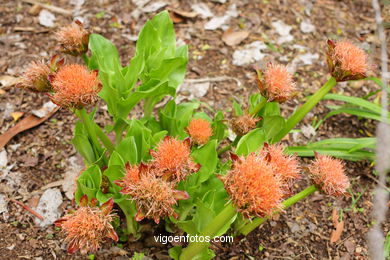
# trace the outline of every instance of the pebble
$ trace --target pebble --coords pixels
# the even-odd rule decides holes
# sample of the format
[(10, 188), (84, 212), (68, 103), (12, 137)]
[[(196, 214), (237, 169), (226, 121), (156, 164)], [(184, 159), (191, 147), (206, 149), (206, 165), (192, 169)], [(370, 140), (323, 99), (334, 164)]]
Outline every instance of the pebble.
[(267, 55), (263, 53), (260, 51), (267, 49), (267, 47), (263, 42), (257, 41), (255, 41), (247, 45), (245, 45), (243, 49), (234, 51), (233, 56), (233, 64), (237, 66), (241, 66), (248, 65), (261, 60)]
[(40, 24), (46, 27), (54, 27), (54, 23), (56, 18), (54, 14), (45, 9), (44, 9), (40, 11), (38, 19)]
[(63, 200), (60, 190), (58, 188), (55, 188), (51, 189), (47, 189), (42, 195), (36, 209), (36, 212), (43, 216), (44, 220), (42, 222), (41, 220), (37, 218), (35, 219), (35, 223), (41, 227), (44, 227), (53, 224), (55, 220), (59, 218), (61, 214), (59, 210), (59, 206), (62, 204)]
[(310, 20), (303, 20), (300, 25), (300, 30), (304, 33), (310, 33), (315, 31), (315, 27), (311, 22)]

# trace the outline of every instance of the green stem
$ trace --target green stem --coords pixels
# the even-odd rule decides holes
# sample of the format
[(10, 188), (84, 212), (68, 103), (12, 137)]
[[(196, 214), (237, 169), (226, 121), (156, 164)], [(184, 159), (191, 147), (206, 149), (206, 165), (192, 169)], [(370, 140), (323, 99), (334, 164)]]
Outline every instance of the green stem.
[(335, 77), (331, 77), (315, 94), (308, 99), (304, 105), (303, 105), (297, 110), (295, 112), (287, 121), (285, 127), (273, 138), (272, 142), (274, 143), (278, 142), (294, 128), (316, 104), (318, 104), (321, 99), (337, 84)]
[(254, 115), (258, 114), (261, 109), (266, 105), (267, 101), (267, 99), (263, 98), (261, 100), (250, 113), (250, 115), (254, 116)]
[[(208, 237), (212, 240), (220, 230), (235, 217), (237, 213), (235, 207), (231, 203), (226, 206), (224, 210), (219, 213), (204, 229), (199, 236)], [(186, 260), (193, 259), (204, 250), (207, 249), (210, 243), (208, 242), (192, 242), (184, 249), (180, 255), (179, 260)]]
[(86, 108), (81, 108), (83, 109), (76, 110), (76, 115), (81, 119), (90, 138), (93, 144), (96, 148), (97, 150), (101, 150), (101, 145), (98, 140), (96, 134), (94, 123), (90, 118), (85, 109)]
[(218, 155), (220, 155), (232, 148), (232, 147), (237, 145), (237, 144), (241, 138), (242, 137), (237, 135), (234, 141), (228, 145), (222, 148), (220, 148), (222, 149), (218, 151)]
[[(282, 208), (283, 210), (288, 208), (296, 203), (301, 200), (305, 198), (315, 192), (318, 189), (313, 185), (312, 185), (303, 190), (297, 194), (289, 198), (282, 203), (283, 207)], [(268, 220), (269, 216), (267, 217), (261, 218), (257, 218), (252, 221), (238, 230), (238, 233), (242, 233), (243, 235), (247, 235), (252, 231), (263, 223), (267, 220)], [(277, 211), (273, 214), (280, 212), (281, 211)]]
[(95, 127), (96, 133), (98, 137), (101, 141), (105, 147), (106, 147), (110, 154), (114, 151), (115, 147), (107, 136), (100, 127), (96, 124), (95, 123)]
[(137, 238), (139, 236), (138, 232), (139, 226), (134, 217), (135, 217), (136, 211), (134, 203), (128, 200), (124, 200), (118, 203), (117, 203), (123, 212), (125, 216), (126, 220), (126, 234), (129, 235), (131, 234), (132, 235)]
[(87, 55), (85, 54), (87, 53), (83, 53), (81, 56), (87, 67), (89, 67), (89, 59)]

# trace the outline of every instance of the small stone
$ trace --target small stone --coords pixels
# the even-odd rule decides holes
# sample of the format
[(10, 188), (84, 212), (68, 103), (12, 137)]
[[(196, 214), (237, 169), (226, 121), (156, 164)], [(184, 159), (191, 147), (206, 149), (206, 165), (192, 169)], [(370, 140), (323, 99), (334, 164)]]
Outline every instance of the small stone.
[(361, 247), (356, 247), (355, 252), (359, 254), (363, 251), (363, 248)]
[(36, 209), (36, 212), (41, 215), (44, 219), (43, 221), (37, 218), (35, 219), (35, 223), (41, 227), (44, 227), (53, 224), (55, 220), (57, 220), (60, 216), (59, 206), (62, 204), (63, 200), (60, 190), (56, 188), (52, 189), (47, 189), (42, 195)]
[(300, 25), (300, 30), (304, 33), (311, 33), (311, 32), (315, 31), (315, 27), (311, 22), (310, 20), (303, 20)]
[(54, 14), (45, 9), (44, 9), (40, 11), (38, 19), (40, 24), (46, 27), (54, 27), (54, 23), (56, 18)]

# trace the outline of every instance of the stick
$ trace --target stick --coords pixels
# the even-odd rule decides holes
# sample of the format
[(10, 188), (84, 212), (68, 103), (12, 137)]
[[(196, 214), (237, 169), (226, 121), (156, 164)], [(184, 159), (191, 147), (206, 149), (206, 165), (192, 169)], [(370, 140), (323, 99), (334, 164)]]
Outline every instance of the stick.
[(44, 8), (54, 12), (57, 13), (62, 14), (68, 16), (72, 16), (72, 11), (67, 10), (62, 8), (50, 5), (38, 2), (39, 1), (31, 0), (23, 0), (23, 2), (36, 5), (39, 5)]
[(23, 203), (14, 199), (9, 199), (9, 201), (13, 202), (21, 206), (26, 210), (38, 218), (43, 221), (44, 219), (41, 215)]

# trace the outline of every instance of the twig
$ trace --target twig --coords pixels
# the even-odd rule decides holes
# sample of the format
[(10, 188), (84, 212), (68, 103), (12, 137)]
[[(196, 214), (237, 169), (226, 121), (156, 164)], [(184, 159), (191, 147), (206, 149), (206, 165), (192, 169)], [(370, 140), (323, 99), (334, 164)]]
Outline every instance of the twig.
[(9, 199), (9, 201), (13, 202), (21, 206), (26, 210), (38, 218), (43, 221), (44, 219), (41, 215), (23, 203), (14, 199)]
[(72, 16), (72, 11), (67, 10), (59, 7), (42, 3), (39, 2), (34, 0), (23, 0), (23, 2), (36, 5), (39, 5), (44, 8), (53, 12), (61, 14), (68, 16)]
[(236, 78), (225, 76), (219, 76), (221, 77), (208, 78), (210, 77), (205, 78), (195, 79), (187, 79), (183, 82), (188, 83), (196, 83), (213, 82), (230, 81), (236, 81), (237, 85), (240, 86), (242, 85), (241, 81), (240, 81)]
[(390, 190), (387, 186), (383, 185), (380, 181), (370, 174), (366, 174), (364, 175), (372, 180), (388, 192), (390, 192)]
[(383, 84), (382, 89), (381, 104), (382, 108), (381, 115), (381, 121), (377, 128), (376, 167), (381, 185), (378, 184), (375, 190), (374, 205), (372, 213), (375, 224), (369, 232), (368, 235), (368, 239), (371, 258), (377, 260), (385, 259), (384, 252), (384, 242), (385, 240), (381, 226), (384, 221), (386, 221), (388, 194), (382, 186), (386, 186), (386, 176), (390, 166), (390, 154), (389, 150), (390, 146), (390, 126), (386, 123), (388, 116), (388, 94), (387, 90), (388, 82), (388, 67), (387, 63), (388, 59), (387, 52), (386, 37), (383, 25), (380, 6), (378, 0), (372, 0), (372, 5), (375, 12), (375, 17), (379, 39), (381, 44), (381, 77)]

